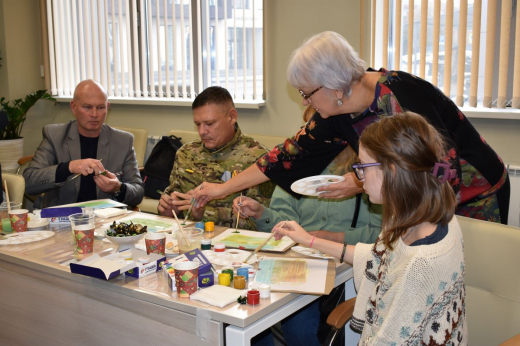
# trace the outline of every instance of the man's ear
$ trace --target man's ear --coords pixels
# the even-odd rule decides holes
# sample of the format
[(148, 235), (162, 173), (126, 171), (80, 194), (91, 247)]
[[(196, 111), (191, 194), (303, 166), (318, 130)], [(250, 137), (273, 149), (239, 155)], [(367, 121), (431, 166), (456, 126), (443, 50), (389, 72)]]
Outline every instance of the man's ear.
[(73, 99), (70, 103), (70, 107), (73, 114), (76, 115), (76, 105)]
[(228, 113), (228, 115), (233, 125), (234, 124), (237, 122), (238, 114), (237, 110), (235, 108), (231, 108)]

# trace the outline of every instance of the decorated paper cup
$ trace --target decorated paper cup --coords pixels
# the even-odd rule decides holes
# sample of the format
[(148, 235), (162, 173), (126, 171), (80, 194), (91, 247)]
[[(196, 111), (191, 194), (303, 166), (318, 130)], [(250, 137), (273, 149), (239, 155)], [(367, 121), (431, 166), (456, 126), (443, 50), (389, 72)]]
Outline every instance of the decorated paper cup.
[(165, 255), (165, 251), (166, 235), (165, 233), (147, 233), (145, 236), (145, 242), (147, 254), (155, 253), (158, 254)]
[[(4, 202), (0, 204), (0, 214), (1, 224), (0, 231), (1, 229), (4, 233), (8, 233), (12, 232), (11, 222), (10, 221), (10, 217), (8, 213), (8, 209), (7, 202)], [(10, 209), (13, 210), (20, 209), (22, 205), (22, 203), (14, 202), (10, 202)]]
[[(76, 245), (77, 239), (78, 241), (78, 236), (75, 231), (77, 229), (84, 233), (79, 235), (82, 240), (85, 235), (90, 240), (90, 233), (88, 232), (91, 228), (94, 233), (95, 225), (95, 214), (91, 213), (76, 213), (69, 216), (69, 221), (70, 219), (73, 238), (73, 244)], [(87, 246), (88, 239), (85, 239), (83, 245), (85, 249), (89, 249)], [(84, 253), (79, 251), (80, 247), (75, 246), (76, 252), (80, 253)], [(90, 253), (94, 250), (89, 250), (91, 251), (85, 253)], [(93, 239), (91, 243), (93, 247)]]
[(94, 229), (95, 229), (94, 225), (90, 225), (81, 225), (75, 226), (73, 231), (75, 238), (75, 251), (79, 254), (85, 254), (93, 252), (94, 244)]
[(197, 291), (198, 287), (198, 270), (199, 264), (195, 262), (190, 261), (175, 263), (174, 268), (175, 279), (178, 297), (183, 298), (189, 298), (189, 296)]
[(14, 210), (11, 210), (11, 212), (9, 212), (9, 216), (12, 230), (15, 232), (23, 232), (27, 231), (28, 214), (28, 210), (26, 209), (18, 209)]

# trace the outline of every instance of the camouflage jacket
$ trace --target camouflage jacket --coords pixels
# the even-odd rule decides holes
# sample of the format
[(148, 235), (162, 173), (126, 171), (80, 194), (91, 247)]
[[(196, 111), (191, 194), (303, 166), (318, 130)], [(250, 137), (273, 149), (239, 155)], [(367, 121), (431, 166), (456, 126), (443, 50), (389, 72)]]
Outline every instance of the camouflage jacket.
[[(199, 186), (202, 182), (223, 183), (254, 163), (268, 151), (263, 145), (257, 142), (251, 137), (243, 134), (237, 125), (237, 130), (233, 139), (224, 147), (214, 150), (207, 150), (200, 139), (184, 145), (177, 151), (175, 161), (170, 178), (170, 185), (164, 192), (170, 194), (174, 191), (185, 193)], [(213, 221), (217, 226), (236, 227), (236, 215), (233, 214), (232, 207), (233, 200), (240, 195), (240, 192), (228, 196), (224, 199), (214, 200), (207, 204), (204, 212), (203, 221)], [(243, 195), (254, 199), (267, 207), (275, 186), (270, 181), (243, 191)], [(239, 229), (258, 230), (253, 220), (244, 220), (241, 217)]]

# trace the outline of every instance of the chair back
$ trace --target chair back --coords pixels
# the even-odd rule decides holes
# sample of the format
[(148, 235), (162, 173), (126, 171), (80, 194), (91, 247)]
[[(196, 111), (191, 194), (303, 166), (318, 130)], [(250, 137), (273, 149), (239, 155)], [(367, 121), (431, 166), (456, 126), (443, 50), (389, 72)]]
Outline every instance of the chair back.
[(22, 175), (19, 175), (11, 173), (2, 173), (2, 179), (6, 181), (9, 194), (9, 200), (12, 202), (17, 202), (22, 203), (24, 202), (25, 184), (25, 180)]
[(200, 137), (197, 131), (174, 130), (173, 130), (170, 130), (167, 135), (169, 136), (172, 135), (182, 138), (181, 140), (183, 144), (186, 144), (196, 140), (200, 139)]
[(140, 128), (135, 128), (121, 127), (113, 126), (113, 128), (128, 132), (134, 135), (134, 148), (138, 165), (138, 167), (144, 167), (144, 160), (146, 149), (148, 135), (148, 131), (144, 129)]
[(468, 344), (474, 346), (481, 346), (497, 345), (520, 333), (520, 228), (456, 216), (463, 232), (466, 270), (465, 282), (467, 294), (466, 299), (466, 314), (469, 338)]

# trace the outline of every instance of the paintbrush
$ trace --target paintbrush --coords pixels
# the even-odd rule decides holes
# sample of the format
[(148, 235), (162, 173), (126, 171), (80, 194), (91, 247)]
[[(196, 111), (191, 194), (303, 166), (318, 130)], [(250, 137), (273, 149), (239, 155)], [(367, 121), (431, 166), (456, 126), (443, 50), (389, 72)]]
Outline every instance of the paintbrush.
[(179, 228), (179, 230), (185, 241), (188, 247), (191, 246), (191, 242), (189, 240), (186, 236), (179, 220), (174, 210), (172, 208), (172, 212), (174, 216), (176, 221)]
[[(238, 230), (239, 223), (241, 211), (240, 212), (240, 208), (239, 208), (237, 216), (236, 227), (234, 232), (232, 233), (239, 233)], [(241, 192), (240, 199), (238, 204), (240, 207), (242, 198), (242, 193)]]
[[(79, 173), (77, 174), (70, 179), (69, 182), (75, 179), (81, 175), (81, 173)], [(100, 162), (103, 160), (101, 159), (98, 161)]]
[[(254, 250), (254, 252), (249, 255), (249, 256), (242, 262), (247, 264), (247, 260), (248, 261), (258, 252), (265, 246), (274, 235), (276, 233), (271, 233), (271, 235), (261, 244)], [(280, 227), (281, 228), (283, 228), (286, 222), (285, 220)]]
[(195, 203), (195, 198), (192, 198), (191, 204), (189, 209), (188, 210), (183, 222), (183, 224), (186, 224), (186, 222), (188, 218)]

